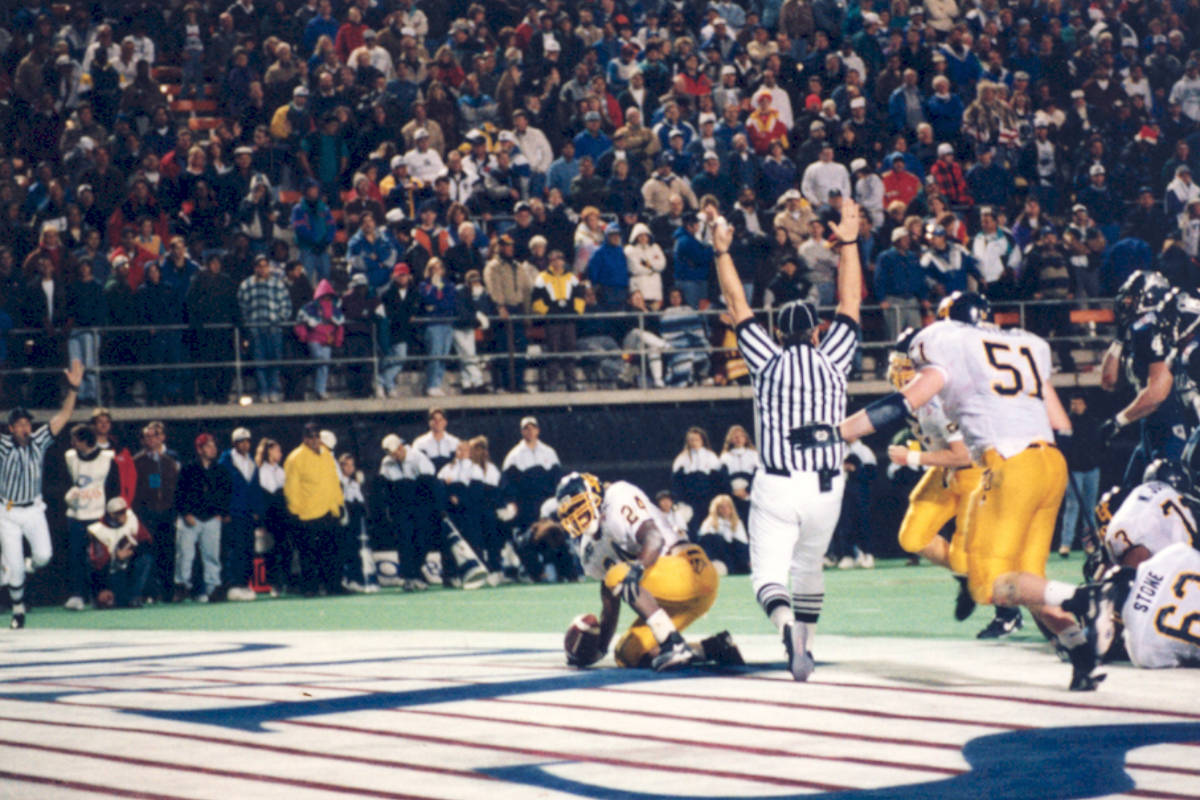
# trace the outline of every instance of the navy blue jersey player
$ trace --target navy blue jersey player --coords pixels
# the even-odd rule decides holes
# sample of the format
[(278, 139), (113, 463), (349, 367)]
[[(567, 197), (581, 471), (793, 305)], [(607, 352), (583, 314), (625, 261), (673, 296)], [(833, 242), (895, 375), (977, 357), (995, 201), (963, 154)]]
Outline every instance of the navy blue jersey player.
[(1135, 399), (1104, 424), (1105, 439), (1111, 439), (1119, 430), (1140, 421), (1139, 442), (1130, 459), (1121, 485), (1128, 489), (1138, 484), (1147, 464), (1158, 458), (1176, 461), (1181, 458), (1188, 434), (1188, 416), (1178, 394), (1173, 391), (1174, 381), (1168, 362), (1171, 345), (1159, 319), (1159, 310), (1171, 287), (1162, 273), (1136, 270), (1122, 285), (1118, 291), (1114, 307), (1119, 336), (1105, 354), (1102, 366), (1102, 388), (1113, 391), (1122, 375), (1136, 394)]

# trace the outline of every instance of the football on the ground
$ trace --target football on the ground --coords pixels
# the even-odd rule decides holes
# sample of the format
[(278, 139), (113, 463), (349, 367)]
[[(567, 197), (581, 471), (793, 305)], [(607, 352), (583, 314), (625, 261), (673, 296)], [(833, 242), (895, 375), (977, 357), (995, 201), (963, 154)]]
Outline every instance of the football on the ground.
[(598, 619), (592, 614), (580, 614), (572, 621), (565, 635), (564, 646), (569, 664), (576, 666), (587, 666), (599, 660), (602, 656), (599, 646), (600, 636), (600, 625)]

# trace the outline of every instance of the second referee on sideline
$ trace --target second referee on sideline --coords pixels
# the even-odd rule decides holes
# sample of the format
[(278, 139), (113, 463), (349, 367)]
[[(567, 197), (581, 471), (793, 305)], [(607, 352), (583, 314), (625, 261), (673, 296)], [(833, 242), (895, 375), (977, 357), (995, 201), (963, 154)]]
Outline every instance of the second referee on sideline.
[(861, 211), (848, 199), (842, 205), (840, 222), (833, 227), (839, 255), (836, 314), (822, 338), (816, 307), (799, 299), (780, 307), (775, 326), (777, 341), (755, 319), (728, 251), (734, 235), (730, 224), (720, 219), (713, 235), (718, 280), (737, 331), (738, 345), (753, 378), (756, 438), (764, 466), (752, 484), (749, 529), (752, 583), (760, 606), (781, 632), (794, 679), (804, 682), (815, 668), (810, 648), (824, 597), (823, 558), (839, 518), (844, 487), (842, 464), (845, 449), (836, 429), (846, 415), (847, 378), (857, 346), (863, 277), (857, 243)]

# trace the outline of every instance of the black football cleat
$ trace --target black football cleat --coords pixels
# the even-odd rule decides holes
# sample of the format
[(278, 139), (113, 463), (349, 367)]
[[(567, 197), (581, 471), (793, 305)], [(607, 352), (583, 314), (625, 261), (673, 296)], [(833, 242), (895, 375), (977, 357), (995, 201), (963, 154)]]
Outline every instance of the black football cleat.
[(724, 666), (744, 666), (745, 662), (731, 636), (727, 630), (701, 641), (701, 646), (705, 655), (705, 660)]
[(13, 613), (10, 623), (10, 629), (17, 630), (25, 628), (25, 613)]
[(695, 659), (695, 653), (686, 643), (678, 632), (673, 632), (667, 640), (660, 645), (660, 651), (653, 659), (651, 663), (652, 669), (656, 672), (661, 672), (685, 666)]
[(959, 583), (959, 589), (955, 604), (954, 616), (957, 621), (965, 621), (972, 614), (976, 607), (976, 603), (968, 588), (967, 579), (965, 576), (954, 576)]
[(1023, 627), (1023, 617), (1019, 608), (1013, 608), (997, 607), (993, 620), (982, 630), (977, 635), (977, 639), (996, 639), (1005, 638)]
[(1096, 654), (1095, 644), (1089, 636), (1089, 641), (1078, 645), (1068, 651), (1069, 659), (1072, 665), (1072, 675), (1069, 687), (1070, 691), (1094, 691), (1105, 678), (1106, 674), (1092, 674), (1098, 662)]

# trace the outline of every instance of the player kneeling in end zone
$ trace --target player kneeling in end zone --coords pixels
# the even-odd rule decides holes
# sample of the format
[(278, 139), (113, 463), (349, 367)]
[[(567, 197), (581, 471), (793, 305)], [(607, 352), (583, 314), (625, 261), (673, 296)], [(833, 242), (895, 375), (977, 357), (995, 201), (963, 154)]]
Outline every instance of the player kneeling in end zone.
[(675, 530), (643, 491), (626, 481), (602, 486), (596, 476), (586, 473), (571, 473), (563, 478), (557, 487), (558, 515), (563, 529), (578, 542), (580, 560), (587, 575), (601, 581), (602, 610), (598, 632), (584, 637), (567, 659), (574, 666), (589, 666), (606, 654), (618, 621), (621, 600), (629, 604), (640, 618), (616, 644), (615, 659), (622, 667), (650, 667), (659, 672), (703, 660), (726, 664), (744, 664), (727, 631), (694, 644), (686, 643), (679, 633), (706, 613), (715, 601), (719, 577), (702, 549)]

